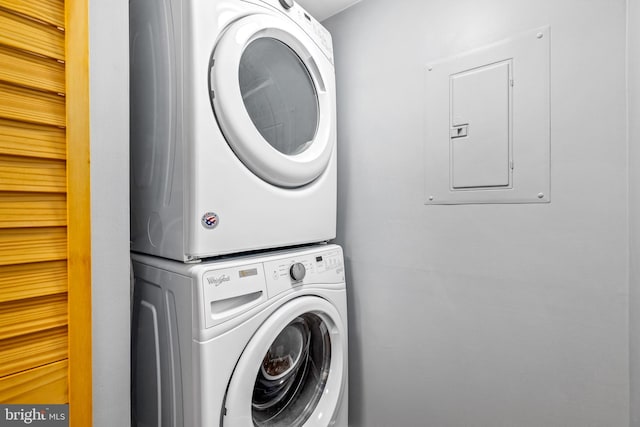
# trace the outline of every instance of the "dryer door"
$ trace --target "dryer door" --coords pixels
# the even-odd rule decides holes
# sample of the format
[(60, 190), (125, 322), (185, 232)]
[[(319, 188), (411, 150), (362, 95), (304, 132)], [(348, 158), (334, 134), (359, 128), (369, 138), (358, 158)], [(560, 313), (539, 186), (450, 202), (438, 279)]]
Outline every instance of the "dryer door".
[(334, 120), (335, 114), (335, 96), (333, 92), (334, 68), (322, 52), (298, 26), (285, 19), (259, 14), (245, 17), (231, 24), (218, 41), (210, 59), (209, 82), (210, 98), (215, 116), (229, 145), (244, 164), (255, 174), (271, 184), (287, 188), (304, 186), (317, 178), (327, 167), (335, 142)]
[(306, 296), (291, 300), (268, 318), (255, 334), (243, 352), (234, 370), (227, 391), (223, 421), (224, 427), (269, 426), (278, 425), (294, 427), (305, 426), (327, 426), (335, 414), (342, 396), (346, 370), (346, 331), (336, 309), (323, 298)]

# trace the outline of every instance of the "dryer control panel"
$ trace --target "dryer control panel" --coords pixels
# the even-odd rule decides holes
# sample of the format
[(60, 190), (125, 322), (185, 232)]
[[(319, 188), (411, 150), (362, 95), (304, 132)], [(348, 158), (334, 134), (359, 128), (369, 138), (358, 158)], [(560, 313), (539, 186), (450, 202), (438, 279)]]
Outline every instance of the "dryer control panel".
[(276, 9), (281, 11), (294, 21), (307, 33), (309, 34), (328, 59), (333, 65), (333, 53), (332, 38), (330, 32), (318, 21), (306, 11), (298, 3), (291, 0), (258, 0), (267, 4)]
[(321, 48), (329, 60), (333, 63), (333, 56), (332, 39), (330, 33), (314, 18), (310, 15), (301, 7), (298, 4), (297, 7), (291, 9), (290, 13), (295, 14), (296, 22), (308, 33), (314, 35), (314, 40), (319, 47)]

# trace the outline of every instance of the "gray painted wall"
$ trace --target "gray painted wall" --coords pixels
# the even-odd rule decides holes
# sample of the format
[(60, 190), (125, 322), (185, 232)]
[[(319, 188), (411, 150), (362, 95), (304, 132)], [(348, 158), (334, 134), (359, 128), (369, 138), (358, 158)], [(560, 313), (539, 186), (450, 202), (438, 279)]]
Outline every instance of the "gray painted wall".
[[(627, 360), (626, 153), (624, 121), (624, 5), (622, 1), (503, 1), (436, 1), (430, 2), (369, 0), (325, 23), (334, 34), (338, 66), (340, 162), (340, 237), (350, 266), (351, 340), (351, 420), (353, 425), (522, 426), (627, 426), (628, 398)], [(545, 24), (552, 24), (552, 204), (545, 206), (482, 206), (428, 207), (422, 205), (422, 75), (425, 63)], [(92, 146), (94, 426), (129, 426), (128, 141), (128, 35), (112, 28), (128, 28), (127, 1), (90, 1)], [(637, 260), (640, 252), (640, 140), (640, 81), (629, 79), (631, 260)], [(631, 356), (632, 426), (640, 426), (640, 327), (640, 262), (631, 262)], [(640, 2), (629, 0), (631, 77), (640, 71)]]
[(91, 177), (92, 267), (93, 409), (93, 427), (126, 427), (130, 425), (129, 400), (130, 380), (130, 337), (129, 232), (129, 112), (128, 77), (129, 70), (128, 47), (128, 0), (91, 0), (89, 4), (90, 72)]
[(631, 238), (630, 265), (630, 338), (631, 400), (631, 426), (640, 427), (640, 119), (640, 81), (637, 76), (640, 75), (640, 0), (628, 0), (629, 10), (628, 20), (629, 62), (628, 76), (629, 92), (629, 154), (630, 174), (629, 178), (630, 186), (630, 234)]
[[(628, 426), (630, 409), (628, 295), (629, 252), (627, 122), (625, 74), (626, 0), (432, 0), (366, 0), (325, 22), (335, 39), (338, 91), (339, 195), (338, 234), (348, 262), (350, 314), (350, 419), (353, 426), (498, 426), (539, 427)], [(424, 76), (426, 63), (547, 24), (551, 25), (551, 136), (552, 142), (551, 203), (542, 205), (423, 206), (423, 174)]]

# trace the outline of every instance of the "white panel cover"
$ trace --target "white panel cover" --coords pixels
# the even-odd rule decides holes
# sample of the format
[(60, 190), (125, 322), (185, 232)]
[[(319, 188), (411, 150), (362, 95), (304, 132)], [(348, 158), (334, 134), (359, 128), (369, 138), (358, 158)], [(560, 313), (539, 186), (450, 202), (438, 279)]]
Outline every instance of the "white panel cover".
[(504, 203), (528, 203), (549, 202), (550, 176), (549, 62), (550, 42), (550, 28), (543, 27), (473, 51), (428, 64), (426, 68), (425, 119), (425, 204)]
[(510, 60), (451, 75), (451, 129), (464, 128), (464, 136), (459, 137), (451, 132), (452, 188), (461, 188), (501, 186), (509, 186), (509, 141), (510, 97), (509, 85), (510, 75)]

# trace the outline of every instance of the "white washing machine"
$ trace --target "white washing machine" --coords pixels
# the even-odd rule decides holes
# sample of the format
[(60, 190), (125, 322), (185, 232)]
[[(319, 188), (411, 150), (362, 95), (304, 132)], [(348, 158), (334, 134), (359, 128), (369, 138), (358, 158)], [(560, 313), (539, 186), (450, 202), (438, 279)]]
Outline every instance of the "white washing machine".
[(191, 265), (144, 255), (133, 255), (135, 277), (132, 328), (132, 426), (137, 427), (179, 426), (183, 427), (318, 426), (347, 426), (347, 312), (343, 256), (340, 246), (322, 244), (305, 249), (272, 252), (258, 256), (246, 256)]
[(226, 254), (326, 241), (334, 238), (336, 229), (336, 136), (335, 83), (331, 37), (327, 30), (292, 0), (130, 0), (131, 174), (132, 247), (135, 251), (183, 261), (190, 261)]

